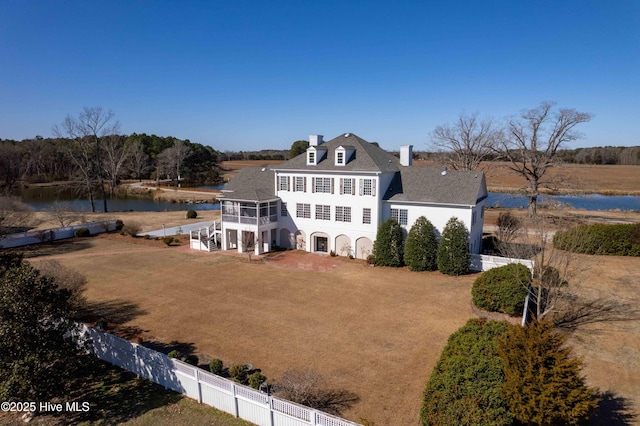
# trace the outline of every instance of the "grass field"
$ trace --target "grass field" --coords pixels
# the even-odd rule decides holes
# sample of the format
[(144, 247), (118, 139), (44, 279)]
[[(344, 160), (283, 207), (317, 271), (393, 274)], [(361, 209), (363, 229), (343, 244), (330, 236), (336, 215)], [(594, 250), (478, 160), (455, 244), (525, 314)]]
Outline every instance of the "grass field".
[[(166, 350), (176, 347), (199, 354), (203, 363), (214, 356), (223, 359), (226, 364), (251, 363), (273, 381), (287, 369), (312, 367), (323, 374), (331, 387), (348, 390), (358, 395), (361, 401), (342, 415), (352, 420), (366, 418), (380, 425), (412, 425), (417, 423), (422, 391), (449, 335), (472, 317), (470, 287), (476, 275), (454, 278), (435, 273), (412, 273), (405, 269), (371, 268), (358, 261), (297, 252), (278, 254), (273, 260), (248, 263), (246, 257), (229, 253), (212, 254), (189, 251), (186, 245), (168, 248), (156, 242), (111, 234), (63, 244), (43, 257), (55, 257), (65, 265), (85, 273), (89, 279), (87, 295), (93, 306), (111, 321), (120, 324), (119, 331), (131, 339), (139, 337)], [(611, 409), (640, 405), (640, 318), (630, 317), (628, 321), (594, 323), (581, 328), (569, 339), (578, 354), (584, 357), (589, 384), (609, 393)], [(582, 256), (579, 260), (585, 271), (578, 279), (581, 295), (611, 297), (634, 306), (640, 306), (640, 259)]]
[[(179, 345), (207, 358), (219, 357), (227, 364), (251, 363), (273, 381), (290, 368), (312, 368), (318, 370), (333, 388), (344, 389), (359, 395), (360, 401), (344, 416), (357, 421), (362, 416), (380, 425), (417, 423), (422, 390), (449, 335), (472, 317), (470, 288), (475, 275), (454, 278), (435, 273), (411, 273), (405, 270), (369, 267), (359, 261), (295, 252), (285, 254), (294, 258), (248, 264), (245, 256), (191, 252), (184, 246), (168, 248), (131, 243), (139, 241), (114, 234), (68, 243), (67, 253), (55, 256), (63, 264), (86, 274), (89, 280), (87, 296), (108, 320), (116, 322), (140, 332), (145, 341), (164, 342), (165, 348)], [(318, 259), (326, 272), (317, 272)]]

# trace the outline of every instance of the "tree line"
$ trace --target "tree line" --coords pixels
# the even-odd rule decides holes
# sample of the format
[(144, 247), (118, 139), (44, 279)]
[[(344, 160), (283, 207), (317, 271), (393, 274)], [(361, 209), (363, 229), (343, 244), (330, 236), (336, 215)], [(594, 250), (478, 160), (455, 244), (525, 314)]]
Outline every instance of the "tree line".
[(142, 134), (121, 135), (119, 131), (119, 124), (112, 112), (96, 107), (84, 109), (77, 117), (67, 116), (62, 123), (53, 127), (54, 138), (44, 138), (39, 136), (24, 141), (0, 140), (0, 180), (7, 192), (20, 181), (31, 183), (59, 181), (73, 181), (80, 192), (90, 200), (91, 208), (95, 212), (95, 199), (103, 198), (103, 209), (107, 211), (107, 195), (112, 195), (122, 179), (169, 179), (175, 186), (181, 180), (193, 183), (218, 183), (221, 179), (217, 166), (222, 155), (209, 146), (172, 137)]

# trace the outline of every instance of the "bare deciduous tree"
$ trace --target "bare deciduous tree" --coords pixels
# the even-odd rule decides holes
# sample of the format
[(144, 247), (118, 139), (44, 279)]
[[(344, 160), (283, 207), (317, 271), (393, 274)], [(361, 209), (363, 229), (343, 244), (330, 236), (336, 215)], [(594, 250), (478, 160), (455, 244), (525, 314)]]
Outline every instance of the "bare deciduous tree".
[(15, 231), (19, 228), (27, 226), (31, 222), (33, 214), (31, 208), (22, 202), (16, 197), (0, 196), (0, 240), (6, 235)]
[(84, 220), (84, 216), (82, 212), (77, 210), (73, 209), (69, 203), (55, 201), (57, 202), (52, 203), (47, 212), (51, 217), (55, 221), (60, 224), (61, 227), (66, 227), (76, 222), (81, 222)]
[(537, 212), (537, 199), (541, 188), (549, 186), (550, 182), (546, 178), (546, 172), (560, 161), (556, 153), (568, 143), (580, 138), (580, 134), (574, 131), (575, 126), (591, 120), (592, 114), (579, 112), (574, 109), (560, 109), (555, 113), (551, 111), (555, 104), (551, 102), (543, 102), (536, 108), (522, 112), (520, 117), (511, 119), (508, 124), (505, 136), (499, 145), (499, 153), (510, 163), (508, 168), (514, 171), (527, 180), (529, 201), (528, 210), (530, 216), (535, 216)]
[(129, 158), (128, 165), (129, 170), (133, 173), (136, 179), (141, 180), (141, 176), (148, 171), (149, 167), (149, 156), (144, 150), (144, 146), (142, 142), (138, 139), (134, 139), (130, 144), (130, 154)]
[(359, 401), (359, 397), (355, 394), (345, 390), (327, 389), (325, 381), (321, 374), (314, 370), (307, 369), (303, 370), (287, 370), (273, 388), (278, 396), (303, 405), (322, 410), (331, 414), (340, 415), (342, 411), (352, 407), (355, 403)]
[(437, 126), (431, 134), (432, 145), (442, 151), (443, 158), (447, 165), (456, 170), (475, 170), (479, 168), (482, 161), (486, 160), (493, 154), (502, 134), (500, 129), (489, 119), (480, 120), (477, 113), (467, 115), (463, 113), (459, 115), (457, 122), (452, 125), (448, 124)]
[(183, 141), (175, 138), (172, 146), (164, 150), (156, 157), (157, 165), (158, 167), (162, 166), (163, 171), (169, 174), (174, 181), (176, 186), (178, 185), (184, 161), (187, 158), (192, 154), (191, 148)]
[(125, 138), (114, 134), (104, 138), (101, 146), (104, 158), (104, 164), (103, 169), (109, 185), (110, 196), (113, 196), (119, 179), (123, 172), (127, 161), (130, 155), (130, 145), (126, 143)]
[(52, 132), (58, 137), (69, 137), (74, 143), (70, 144), (67, 150), (68, 154), (79, 170), (91, 203), (92, 212), (95, 212), (93, 187), (96, 182), (102, 193), (104, 211), (108, 212), (101, 158), (101, 143), (106, 136), (118, 134), (120, 124), (115, 120), (113, 111), (106, 112), (100, 107), (85, 108), (76, 119), (68, 114), (61, 126), (55, 125)]
[(36, 265), (41, 274), (51, 277), (60, 289), (67, 289), (70, 293), (69, 303), (75, 314), (86, 307), (87, 302), (84, 293), (87, 281), (86, 277), (80, 273), (64, 266), (55, 260), (43, 260)]

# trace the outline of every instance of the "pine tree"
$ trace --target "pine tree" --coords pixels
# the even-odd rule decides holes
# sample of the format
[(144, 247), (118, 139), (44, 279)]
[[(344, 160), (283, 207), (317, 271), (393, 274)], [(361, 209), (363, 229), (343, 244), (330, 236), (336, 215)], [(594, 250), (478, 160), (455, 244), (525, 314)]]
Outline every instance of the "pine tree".
[(523, 424), (544, 426), (559, 425), (578, 425), (587, 420), (598, 405), (596, 392), (586, 386), (584, 378), (580, 375), (582, 366), (581, 360), (571, 356), (571, 350), (565, 346), (566, 338), (553, 330), (553, 326), (546, 322), (533, 322), (525, 327), (511, 326), (505, 336), (500, 339), (498, 353), (504, 362), (505, 381), (502, 390), (502, 394), (515, 418)]
[(373, 248), (373, 253), (375, 261), (375, 265), (380, 266), (389, 266), (398, 267), (402, 266), (403, 258), (403, 231), (401, 227), (395, 219), (390, 218), (379, 226)]
[(442, 233), (442, 236), (438, 247), (437, 256), (437, 262), (438, 268), (442, 273), (456, 276), (468, 273), (470, 259), (469, 246), (469, 233), (462, 221), (453, 216), (447, 223)]
[(438, 244), (434, 227), (427, 218), (421, 215), (416, 221), (409, 232), (404, 251), (404, 262), (411, 271), (434, 271), (437, 267), (437, 254)]

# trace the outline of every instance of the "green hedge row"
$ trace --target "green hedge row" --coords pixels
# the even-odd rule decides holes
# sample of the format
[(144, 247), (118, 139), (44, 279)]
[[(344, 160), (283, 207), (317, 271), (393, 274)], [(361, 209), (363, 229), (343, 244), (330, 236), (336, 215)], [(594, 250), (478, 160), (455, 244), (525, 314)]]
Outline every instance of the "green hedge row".
[(640, 224), (596, 224), (592, 225), (583, 225), (564, 231), (560, 231), (555, 234), (553, 241), (556, 248), (584, 254), (601, 255), (634, 256), (640, 256)]

